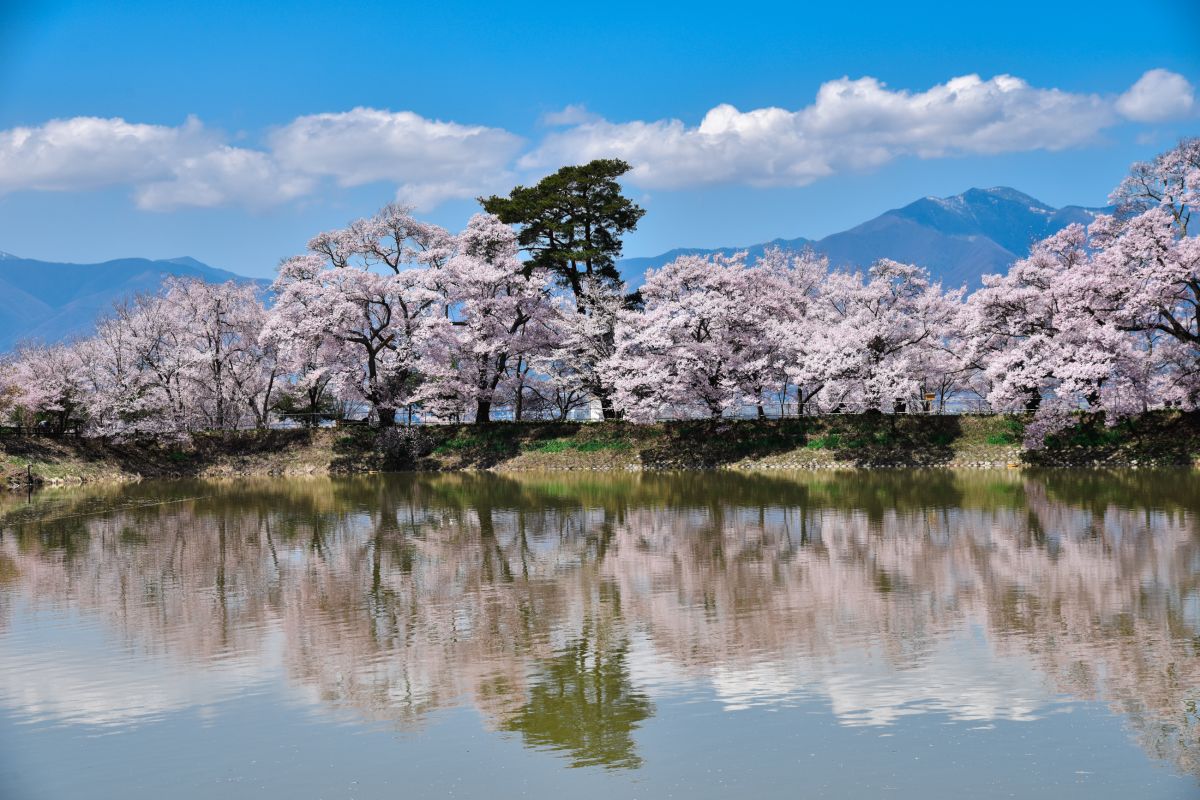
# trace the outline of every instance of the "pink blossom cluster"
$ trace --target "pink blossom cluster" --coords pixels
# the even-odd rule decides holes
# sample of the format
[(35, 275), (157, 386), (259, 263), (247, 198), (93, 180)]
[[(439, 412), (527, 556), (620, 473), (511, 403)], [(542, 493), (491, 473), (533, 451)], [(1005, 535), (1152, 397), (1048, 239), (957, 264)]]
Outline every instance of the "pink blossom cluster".
[(458, 235), (417, 219), (398, 204), (310, 240), (306, 253), (283, 261), (266, 306), (252, 287), (172, 280), (158, 295), (126, 302), (88, 338), (66, 345), (25, 347), (0, 366), (0, 414), (16, 414), (61, 427), (76, 421), (99, 436), (181, 433), (199, 429), (266, 425), (284, 397), (362, 405), (384, 426), (416, 408), (425, 419), (489, 421), (501, 405), (520, 417), (566, 418), (577, 409), (599, 403), (632, 420), (751, 414), (978, 409), (1032, 414), (1027, 443), (1035, 446), (1085, 412), (1103, 412), (1107, 423), (1159, 406), (1195, 409), (1200, 401), (1200, 240), (1187, 229), (1200, 195), (1200, 140), (1187, 140), (1150, 162), (1137, 164), (1112, 197), (1116, 211), (1039, 241), (1003, 275), (986, 276), (981, 290), (945, 289), (919, 266), (883, 259), (864, 272), (835, 268), (815, 253), (770, 251), (761, 257), (685, 255), (650, 273), (639, 292), (594, 277), (564, 296), (550, 276), (521, 259), (515, 231), (490, 214), (477, 214)]
[(1196, 408), (1200, 398), (1200, 242), (1188, 229), (1192, 211), (1200, 200), (1200, 140), (1192, 138), (1148, 163), (1135, 164), (1128, 178), (1111, 195), (1116, 213), (1097, 216), (1089, 226), (1073, 225), (1033, 246), (1030, 256), (1013, 264), (1006, 275), (984, 277), (984, 287), (967, 299), (963, 327), (969, 364), (979, 371), (977, 383), (990, 408), (997, 411), (1034, 410), (1033, 424), (1027, 427), (1027, 444), (1038, 445), (1046, 435), (1071, 425), (1079, 410), (1104, 412), (1107, 424), (1154, 407)]
[(99, 323), (93, 336), (66, 344), (22, 346), (0, 371), (0, 384), (10, 386), (8, 411), (28, 426), (39, 423), (57, 431), (82, 422), (89, 434), (101, 437), (156, 436), (180, 434), (189, 431), (267, 424), (281, 379), (281, 370), (271, 344), (259, 340), (267, 314), (254, 286), (229, 282), (220, 284), (171, 279), (159, 294), (135, 298), (119, 305), (110, 316)]

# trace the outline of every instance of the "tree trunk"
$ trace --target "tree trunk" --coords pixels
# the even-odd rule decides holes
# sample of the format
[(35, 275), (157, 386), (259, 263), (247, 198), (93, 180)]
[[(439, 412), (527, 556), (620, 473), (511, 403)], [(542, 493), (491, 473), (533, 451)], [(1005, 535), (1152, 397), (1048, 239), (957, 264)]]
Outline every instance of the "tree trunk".
[(485, 424), (490, 422), (491, 401), (478, 400), (475, 418), (475, 424)]
[(377, 409), (380, 427), (392, 427), (395, 422), (396, 408), (380, 406)]
[(600, 400), (602, 412), (602, 416), (604, 420), (613, 420), (617, 419), (617, 413), (611, 399), (606, 396), (600, 396)]

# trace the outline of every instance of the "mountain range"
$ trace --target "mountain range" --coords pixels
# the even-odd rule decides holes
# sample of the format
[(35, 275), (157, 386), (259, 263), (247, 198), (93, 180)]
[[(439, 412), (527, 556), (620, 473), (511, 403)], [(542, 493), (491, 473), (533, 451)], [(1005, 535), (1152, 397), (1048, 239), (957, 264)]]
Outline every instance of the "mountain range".
[(189, 257), (160, 260), (127, 258), (92, 264), (56, 263), (24, 258), (0, 252), (0, 352), (9, 350), (20, 340), (58, 341), (91, 331), (97, 318), (112, 309), (115, 301), (141, 293), (157, 291), (167, 275), (199, 278), (209, 282), (248, 281), (252, 279), (209, 266)]
[[(646, 269), (659, 267), (684, 254), (731, 254), (745, 249), (752, 259), (771, 246), (793, 251), (809, 247), (828, 256), (833, 266), (866, 266), (883, 257), (926, 266), (946, 287), (979, 287), (981, 275), (1003, 271), (1015, 260), (1028, 254), (1030, 245), (1074, 222), (1086, 223), (1108, 209), (1071, 206), (1056, 209), (1012, 188), (973, 189), (949, 198), (926, 197), (883, 214), (854, 228), (819, 239), (779, 239), (747, 246), (709, 249), (681, 248), (650, 257), (625, 258), (617, 265), (631, 286), (641, 285)], [(111, 309), (121, 298), (158, 289), (165, 276), (197, 277), (207, 281), (252, 280), (187, 257), (163, 260), (128, 258), (93, 264), (56, 263), (17, 257), (0, 251), (0, 352), (11, 349), (19, 340), (57, 341), (91, 331), (97, 317)]]
[(646, 270), (662, 266), (680, 255), (747, 252), (752, 259), (771, 246), (790, 251), (808, 247), (829, 257), (831, 265), (865, 267), (881, 257), (924, 266), (948, 288), (965, 285), (970, 290), (980, 286), (983, 274), (1003, 272), (1014, 260), (1028, 255), (1031, 244), (1075, 222), (1087, 225), (1096, 215), (1112, 209), (1071, 206), (1056, 209), (1008, 186), (988, 189), (973, 189), (949, 198), (925, 197), (898, 209), (893, 209), (855, 227), (817, 240), (803, 238), (782, 239), (746, 246), (709, 249), (679, 248), (656, 256), (622, 259), (618, 265), (629, 284), (639, 285)]

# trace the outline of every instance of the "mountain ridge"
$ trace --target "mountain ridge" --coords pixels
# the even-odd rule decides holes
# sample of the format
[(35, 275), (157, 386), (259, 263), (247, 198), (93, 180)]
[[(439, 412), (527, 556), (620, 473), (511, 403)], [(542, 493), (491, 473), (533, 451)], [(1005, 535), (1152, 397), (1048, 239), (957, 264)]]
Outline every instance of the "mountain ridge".
[(139, 258), (124, 258), (95, 263), (50, 262), (18, 257), (5, 253), (0, 258), (0, 353), (25, 340), (55, 342), (92, 332), (98, 318), (110, 310), (118, 300), (138, 294), (157, 291), (167, 276), (194, 277), (211, 282), (240, 281), (265, 285), (265, 281), (253, 279), (210, 266), (190, 257), (162, 260)]
[[(832, 266), (863, 268), (883, 257), (923, 265), (949, 289), (963, 285), (971, 289), (978, 287), (984, 274), (1004, 271), (1014, 260), (1027, 255), (1030, 245), (1073, 222), (1086, 223), (1107, 209), (1068, 205), (1057, 209), (1011, 187), (999, 186), (986, 189), (972, 188), (952, 197), (924, 197), (843, 231), (815, 240), (803, 237), (781, 238), (741, 247), (705, 248), (679, 247), (655, 256), (623, 258), (616, 265), (632, 287), (640, 286), (646, 270), (658, 267), (682, 255), (747, 252), (752, 260), (771, 246), (793, 251), (808, 247), (829, 257)], [(91, 264), (39, 261), (0, 251), (0, 353), (23, 340), (58, 341), (91, 332), (98, 318), (124, 297), (158, 290), (165, 276), (195, 277), (214, 282), (232, 280), (252, 282), (265, 287), (268, 283), (207, 265), (189, 255), (166, 259), (124, 258)]]
[(772, 245), (795, 251), (807, 247), (829, 257), (832, 266), (865, 268), (881, 257), (922, 265), (947, 287), (966, 286), (971, 290), (981, 285), (981, 275), (1004, 271), (1014, 261), (1027, 255), (1032, 244), (1075, 222), (1087, 224), (1098, 214), (1112, 209), (1071, 205), (1055, 208), (1011, 187), (1000, 186), (987, 189), (973, 188), (947, 198), (927, 196), (848, 229), (816, 240), (806, 238), (778, 239), (745, 247), (701, 248), (678, 248), (655, 256), (620, 259), (617, 266), (632, 286), (640, 285), (646, 269), (659, 267), (681, 254), (725, 254), (746, 251), (752, 259)]

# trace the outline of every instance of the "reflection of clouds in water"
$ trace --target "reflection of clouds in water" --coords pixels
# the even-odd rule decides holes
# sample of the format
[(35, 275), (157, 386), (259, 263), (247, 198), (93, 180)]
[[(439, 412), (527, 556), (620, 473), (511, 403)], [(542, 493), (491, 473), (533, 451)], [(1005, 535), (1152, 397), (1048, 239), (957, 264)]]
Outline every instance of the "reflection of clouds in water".
[[(937, 713), (962, 721), (1035, 720), (1063, 693), (1107, 701), (1128, 718), (1147, 749), (1197, 772), (1196, 723), (1179, 712), (1200, 684), (1198, 591), (1200, 547), (1189, 503), (1195, 480), (1155, 507), (1092, 498), (1114, 488), (1101, 484), (1064, 501), (1054, 483), (1014, 478), (936, 477), (906, 486), (891, 476), (781, 480), (710, 476), (570, 479), (428, 476), (402, 479), (258, 483), (228, 488), (222, 498), (160, 508), (90, 513), (66, 533), (25, 514), (0, 541), (6, 576), (0, 592), (36, 606), (71, 608), (81, 631), (103, 619), (104, 641), (47, 642), (23, 636), (27, 609), (8, 608), (8, 632), (0, 637), (0, 701), (31, 717), (113, 724), (221, 701), (282, 676), (292, 701), (326, 712), (416, 727), (435, 709), (473, 702), (492, 729), (519, 731), (527, 744), (563, 750), (580, 763), (636, 764), (631, 735), (661, 697), (714, 697), (728, 710), (820, 698), (845, 725), (895, 725), (912, 714)], [(581, 737), (552, 723), (573, 715), (596, 730)], [(573, 686), (578, 702), (564, 705), (554, 686)], [(620, 697), (620, 715), (605, 705), (606, 697)]]
[[(183, 664), (168, 654), (146, 655), (130, 650), (113, 640), (113, 631), (96, 628), (95, 621), (83, 619), (76, 612), (42, 612), (28, 619), (0, 635), (0, 704), (19, 711), (30, 722), (78, 724), (119, 729), (160, 719), (173, 712), (204, 708), (248, 694), (282, 677), (283, 638), (279, 630), (263, 630), (263, 648), (252, 653), (212, 659), (205, 664)], [(38, 633), (27, 630), (28, 622), (53, 626), (69, 634), (48, 642)], [(83, 640), (72, 647), (71, 638)]]
[(958, 721), (1034, 721), (1040, 710), (1060, 699), (1026, 657), (994, 653), (987, 639), (965, 628), (947, 634), (916, 662), (899, 668), (876, 648), (846, 647), (831, 661), (806, 657), (713, 665), (706, 680), (681, 668), (677, 662), (662, 656), (644, 636), (637, 639), (634, 679), (654, 697), (673, 696), (707, 683), (725, 710), (738, 711), (753, 707), (787, 705), (814, 698), (823, 698), (842, 725), (891, 725), (904, 716), (936, 712)]
[(815, 692), (828, 698), (833, 712), (845, 725), (890, 725), (906, 714), (939, 713), (960, 721), (1030, 721), (1053, 698), (1026, 659), (999, 657), (991, 652), (986, 641), (965, 634), (939, 641), (920, 663), (904, 669), (896, 669), (877, 653), (845, 653), (839, 659), (837, 667), (816, 677), (813, 683)]

